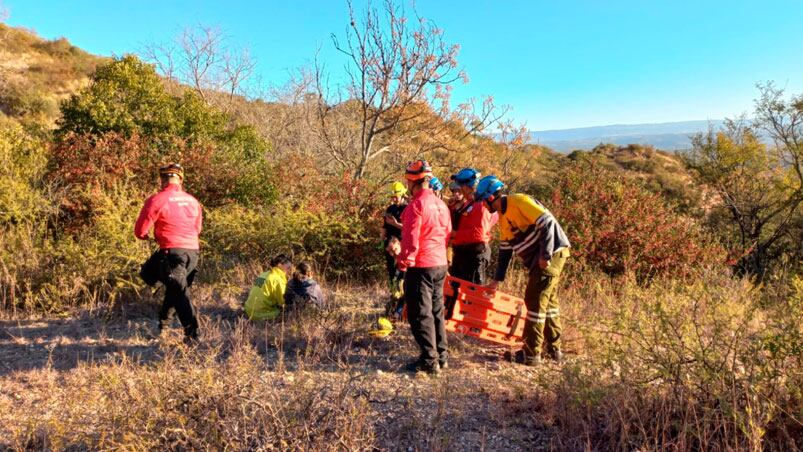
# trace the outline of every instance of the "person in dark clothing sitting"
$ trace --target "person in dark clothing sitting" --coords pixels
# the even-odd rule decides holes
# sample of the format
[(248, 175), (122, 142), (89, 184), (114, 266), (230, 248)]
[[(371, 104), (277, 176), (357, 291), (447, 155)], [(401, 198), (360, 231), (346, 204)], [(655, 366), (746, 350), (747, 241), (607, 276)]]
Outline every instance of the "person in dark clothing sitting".
[(292, 309), (303, 309), (308, 306), (312, 306), (318, 308), (323, 308), (325, 304), (325, 299), (319, 285), (313, 278), (313, 272), (310, 264), (306, 262), (302, 262), (296, 266), (296, 270), (291, 280), (288, 281), (285, 293), (285, 310)]

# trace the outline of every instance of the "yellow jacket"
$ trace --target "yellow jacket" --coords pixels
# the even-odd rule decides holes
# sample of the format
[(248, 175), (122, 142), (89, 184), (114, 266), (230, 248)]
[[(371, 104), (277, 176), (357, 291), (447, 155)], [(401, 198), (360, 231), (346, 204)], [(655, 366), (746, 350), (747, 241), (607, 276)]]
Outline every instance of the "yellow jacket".
[(495, 277), (496, 281), (503, 281), (513, 254), (520, 256), (526, 268), (533, 269), (537, 267), (539, 259), (549, 261), (555, 253), (570, 247), (570, 243), (564, 231), (549, 211), (540, 203), (529, 196), (522, 194), (512, 194), (502, 198), (502, 204), (498, 223), (500, 227), (500, 246), (497, 269)]
[(284, 303), (284, 295), (287, 283), (287, 277), (284, 271), (280, 267), (275, 267), (259, 275), (250, 291), (249, 295), (244, 307), (246, 313), (251, 320), (260, 320), (273, 319), (279, 316), (282, 310)]
[(508, 242), (514, 239), (517, 235), (530, 232), (535, 229), (534, 227), (543, 214), (548, 212), (546, 208), (528, 196), (523, 194), (510, 194), (503, 203), (503, 211), (500, 216), (499, 227), (500, 225), (500, 240)]

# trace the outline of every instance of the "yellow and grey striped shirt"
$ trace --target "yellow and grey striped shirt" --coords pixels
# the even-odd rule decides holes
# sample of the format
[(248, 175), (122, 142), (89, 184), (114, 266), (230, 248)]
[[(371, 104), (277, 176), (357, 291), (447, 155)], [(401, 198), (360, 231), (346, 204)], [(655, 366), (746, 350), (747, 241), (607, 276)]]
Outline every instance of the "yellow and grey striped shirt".
[(569, 241), (565, 233), (554, 217), (542, 204), (525, 194), (513, 194), (503, 198), (499, 221), (500, 229), (500, 244), (499, 263), (496, 274), (496, 280), (501, 281), (505, 278), (508, 266), (513, 253), (521, 257), (526, 267), (532, 269), (537, 266), (539, 257), (548, 260), (561, 249), (570, 247)]

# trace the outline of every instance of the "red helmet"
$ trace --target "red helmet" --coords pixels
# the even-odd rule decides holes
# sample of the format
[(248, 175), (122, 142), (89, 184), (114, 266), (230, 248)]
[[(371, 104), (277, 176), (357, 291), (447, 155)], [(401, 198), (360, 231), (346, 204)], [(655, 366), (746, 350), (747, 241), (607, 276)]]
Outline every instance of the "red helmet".
[(406, 171), (405, 178), (411, 181), (417, 181), (425, 178), (426, 177), (433, 177), (432, 168), (428, 162), (424, 160), (417, 160), (409, 163), (406, 167)]

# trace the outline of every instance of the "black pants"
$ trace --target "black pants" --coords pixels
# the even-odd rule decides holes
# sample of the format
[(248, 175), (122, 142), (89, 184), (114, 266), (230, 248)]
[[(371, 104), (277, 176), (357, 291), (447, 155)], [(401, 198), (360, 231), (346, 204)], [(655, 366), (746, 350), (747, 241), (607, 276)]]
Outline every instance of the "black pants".
[[(396, 258), (390, 254), (385, 250), (386, 270), (389, 282), (400, 281), (404, 279), (404, 272), (398, 271), (396, 263)], [(386, 249), (389, 243), (389, 240), (386, 240), (384, 244)]]
[(439, 359), (444, 360), (448, 359), (447, 341), (444, 316), (443, 287), (447, 271), (446, 265), (441, 267), (418, 268), (409, 268), (406, 273), (404, 283), (404, 290), (412, 333), (421, 350), (420, 359), (428, 365), (434, 365)]
[(160, 326), (164, 325), (169, 318), (171, 309), (175, 309), (186, 336), (192, 338), (198, 338), (198, 322), (195, 309), (191, 302), (189, 295), (189, 288), (192, 284), (197, 271), (196, 269), (199, 257), (199, 250), (172, 248), (164, 251), (162, 282), (165, 286), (165, 295), (162, 307), (159, 313)]
[[(401, 292), (403, 288), (402, 284), (406, 273), (398, 270), (396, 264), (396, 258), (385, 251), (386, 268), (388, 279), (388, 288), (391, 295), (391, 302), (386, 308), (386, 315), (390, 315), (394, 312), (400, 312), (404, 304), (404, 298)], [(389, 245), (389, 240), (385, 240), (385, 249)]]
[(451, 276), (481, 285), (485, 284), (487, 270), (490, 260), (490, 247), (485, 243), (470, 244), (453, 246), (452, 264), (449, 270)]

